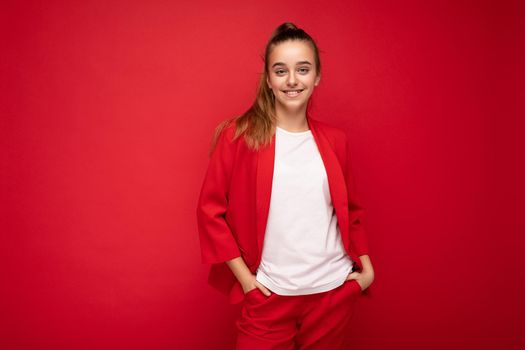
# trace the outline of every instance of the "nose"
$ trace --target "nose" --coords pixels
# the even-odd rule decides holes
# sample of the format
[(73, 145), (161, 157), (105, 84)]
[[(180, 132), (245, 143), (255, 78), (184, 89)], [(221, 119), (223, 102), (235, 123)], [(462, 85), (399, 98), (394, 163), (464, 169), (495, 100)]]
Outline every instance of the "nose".
[(293, 72), (289, 74), (289, 78), (288, 79), (287, 84), (291, 86), (295, 86), (296, 84), (296, 82), (295, 73)]

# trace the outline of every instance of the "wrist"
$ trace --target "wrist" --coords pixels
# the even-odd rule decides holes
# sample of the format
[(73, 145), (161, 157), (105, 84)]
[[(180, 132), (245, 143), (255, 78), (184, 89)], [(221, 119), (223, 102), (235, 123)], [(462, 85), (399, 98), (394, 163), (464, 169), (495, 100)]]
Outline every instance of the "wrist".
[(248, 273), (244, 274), (239, 278), (239, 282), (243, 288), (251, 286), (255, 277), (252, 273), (248, 271)]
[(362, 271), (360, 272), (367, 273), (373, 273), (373, 267), (370, 259), (368, 255), (360, 255), (359, 258), (361, 262), (362, 267)]

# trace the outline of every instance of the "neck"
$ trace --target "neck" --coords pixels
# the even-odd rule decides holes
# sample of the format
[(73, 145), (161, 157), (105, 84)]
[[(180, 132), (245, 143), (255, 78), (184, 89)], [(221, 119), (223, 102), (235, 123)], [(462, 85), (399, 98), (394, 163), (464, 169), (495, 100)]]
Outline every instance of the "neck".
[(306, 112), (306, 106), (293, 110), (282, 108), (284, 107), (277, 104), (275, 107), (277, 119), (277, 126), (291, 132), (298, 132), (305, 131), (309, 130), (309, 126), (307, 121)]

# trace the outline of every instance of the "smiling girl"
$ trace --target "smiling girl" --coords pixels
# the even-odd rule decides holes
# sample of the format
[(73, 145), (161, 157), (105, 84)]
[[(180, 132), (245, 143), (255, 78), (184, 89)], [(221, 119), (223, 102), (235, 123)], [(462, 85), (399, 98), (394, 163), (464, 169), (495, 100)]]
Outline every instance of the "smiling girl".
[(217, 127), (208, 168), (199, 198), (197, 213), (203, 262), (212, 264), (208, 283), (229, 295), (233, 304), (242, 301), (241, 312), (235, 324), (237, 330), (236, 349), (319, 349), (342, 349), (347, 342), (348, 326), (358, 298), (374, 281), (374, 271), (368, 253), (368, 246), (361, 218), (364, 211), (358, 201), (349, 155), (346, 134), (341, 130), (311, 117), (308, 112), (310, 98), (321, 79), (321, 65), (317, 45), (305, 31), (290, 23), (284, 23), (275, 30), (266, 46), (263, 71), (257, 93), (257, 97), (251, 108), (242, 115), (225, 121)]

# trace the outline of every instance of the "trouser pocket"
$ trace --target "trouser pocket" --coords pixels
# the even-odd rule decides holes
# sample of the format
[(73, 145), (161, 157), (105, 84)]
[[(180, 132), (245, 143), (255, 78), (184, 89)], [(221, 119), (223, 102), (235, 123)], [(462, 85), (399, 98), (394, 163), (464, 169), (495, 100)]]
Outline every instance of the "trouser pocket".
[(355, 280), (351, 280), (356, 286), (356, 287), (358, 290), (360, 294), (364, 291), (363, 290), (360, 285), (357, 281), (358, 280), (353, 279)]

